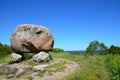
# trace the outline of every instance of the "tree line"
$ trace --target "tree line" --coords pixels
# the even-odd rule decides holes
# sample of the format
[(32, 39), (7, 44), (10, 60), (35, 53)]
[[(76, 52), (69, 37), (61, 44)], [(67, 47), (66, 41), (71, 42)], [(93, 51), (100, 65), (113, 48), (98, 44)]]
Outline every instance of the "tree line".
[[(108, 47), (103, 43), (96, 40), (90, 42), (88, 47), (86, 49), (84, 53), (86, 55), (104, 55), (108, 54), (117, 55), (119, 54), (120, 56), (120, 47), (118, 46), (112, 45), (109, 47)], [(52, 52), (59, 53), (60, 52), (64, 52), (64, 50), (59, 48), (54, 48), (50, 51)]]
[[(96, 40), (95, 41), (91, 41), (89, 44), (89, 45), (86, 49), (84, 53), (86, 55), (103, 55), (110, 54), (115, 55), (119, 54), (120, 56), (120, 47), (118, 46), (112, 45), (108, 48), (105, 44)], [(12, 53), (13, 52), (10, 46), (5, 44), (0, 43), (0, 57), (3, 57), (7, 55)], [(52, 52), (59, 53), (60, 52), (64, 52), (64, 50), (59, 48), (54, 48), (50, 51)]]
[(85, 51), (85, 54), (94, 55), (99, 54), (97, 55), (101, 55), (110, 54), (115, 55), (119, 54), (120, 56), (120, 47), (118, 46), (112, 45), (108, 48), (105, 44), (96, 40), (95, 41), (91, 41), (89, 45)]

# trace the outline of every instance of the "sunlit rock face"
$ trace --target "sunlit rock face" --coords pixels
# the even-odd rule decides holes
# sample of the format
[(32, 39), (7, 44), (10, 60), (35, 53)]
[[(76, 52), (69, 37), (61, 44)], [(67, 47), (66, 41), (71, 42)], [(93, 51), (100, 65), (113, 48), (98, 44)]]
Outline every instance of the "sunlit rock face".
[(23, 25), (18, 25), (12, 35), (10, 40), (12, 49), (15, 51), (13, 52), (20, 53), (25, 53), (25, 52), (29, 53), (33, 52), (31, 53), (36, 53), (41, 51), (45, 51), (46, 52), (52, 49), (52, 48), (54, 44), (54, 40), (52, 35), (50, 31), (48, 31), (50, 30), (42, 26), (38, 25), (26, 24), (21, 24)]

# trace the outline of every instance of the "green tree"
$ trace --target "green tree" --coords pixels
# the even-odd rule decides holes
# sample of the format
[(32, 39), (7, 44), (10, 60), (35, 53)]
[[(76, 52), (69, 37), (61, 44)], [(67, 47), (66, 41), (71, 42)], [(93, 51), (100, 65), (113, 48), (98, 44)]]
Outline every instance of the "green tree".
[(104, 45), (105, 44), (100, 42), (96, 40), (91, 42), (90, 43), (85, 52), (85, 54), (87, 54), (92, 55), (97, 54), (101, 55), (106, 54), (107, 50), (107, 47)]
[(107, 54), (114, 54), (112, 55), (120, 54), (120, 47), (112, 45), (111, 45), (107, 52)]

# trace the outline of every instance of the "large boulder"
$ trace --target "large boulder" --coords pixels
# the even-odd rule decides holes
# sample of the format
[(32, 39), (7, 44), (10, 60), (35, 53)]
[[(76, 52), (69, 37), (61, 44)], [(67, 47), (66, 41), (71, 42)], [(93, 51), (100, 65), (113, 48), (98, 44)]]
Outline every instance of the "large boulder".
[(25, 53), (23, 52), (32, 53), (30, 52), (34, 53), (42, 51), (48, 51), (52, 49), (54, 42), (53, 36), (52, 35), (50, 31), (46, 28), (42, 26), (38, 25), (26, 24), (22, 24), (24, 25), (18, 25), (14, 32), (13, 33), (10, 40), (12, 49), (15, 51), (13, 52), (20, 53)]

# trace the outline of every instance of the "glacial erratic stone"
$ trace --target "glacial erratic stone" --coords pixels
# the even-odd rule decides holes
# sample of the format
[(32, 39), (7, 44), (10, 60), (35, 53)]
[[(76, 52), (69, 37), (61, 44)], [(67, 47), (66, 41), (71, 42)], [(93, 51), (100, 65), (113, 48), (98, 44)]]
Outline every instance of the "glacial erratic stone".
[(52, 35), (50, 31), (46, 28), (42, 26), (29, 24), (25, 24), (21, 25), (17, 26), (17, 27), (13, 33), (10, 40), (12, 49), (14, 50), (14, 52), (19, 53), (23, 52), (22, 53), (28, 52), (26, 53), (34, 53), (42, 51), (47, 51), (51, 50), (54, 44), (54, 40)]
[(37, 53), (36, 55), (34, 55), (32, 59), (34, 60), (32, 61), (39, 62), (45, 62), (50, 60), (50, 54), (45, 52), (41, 52)]

